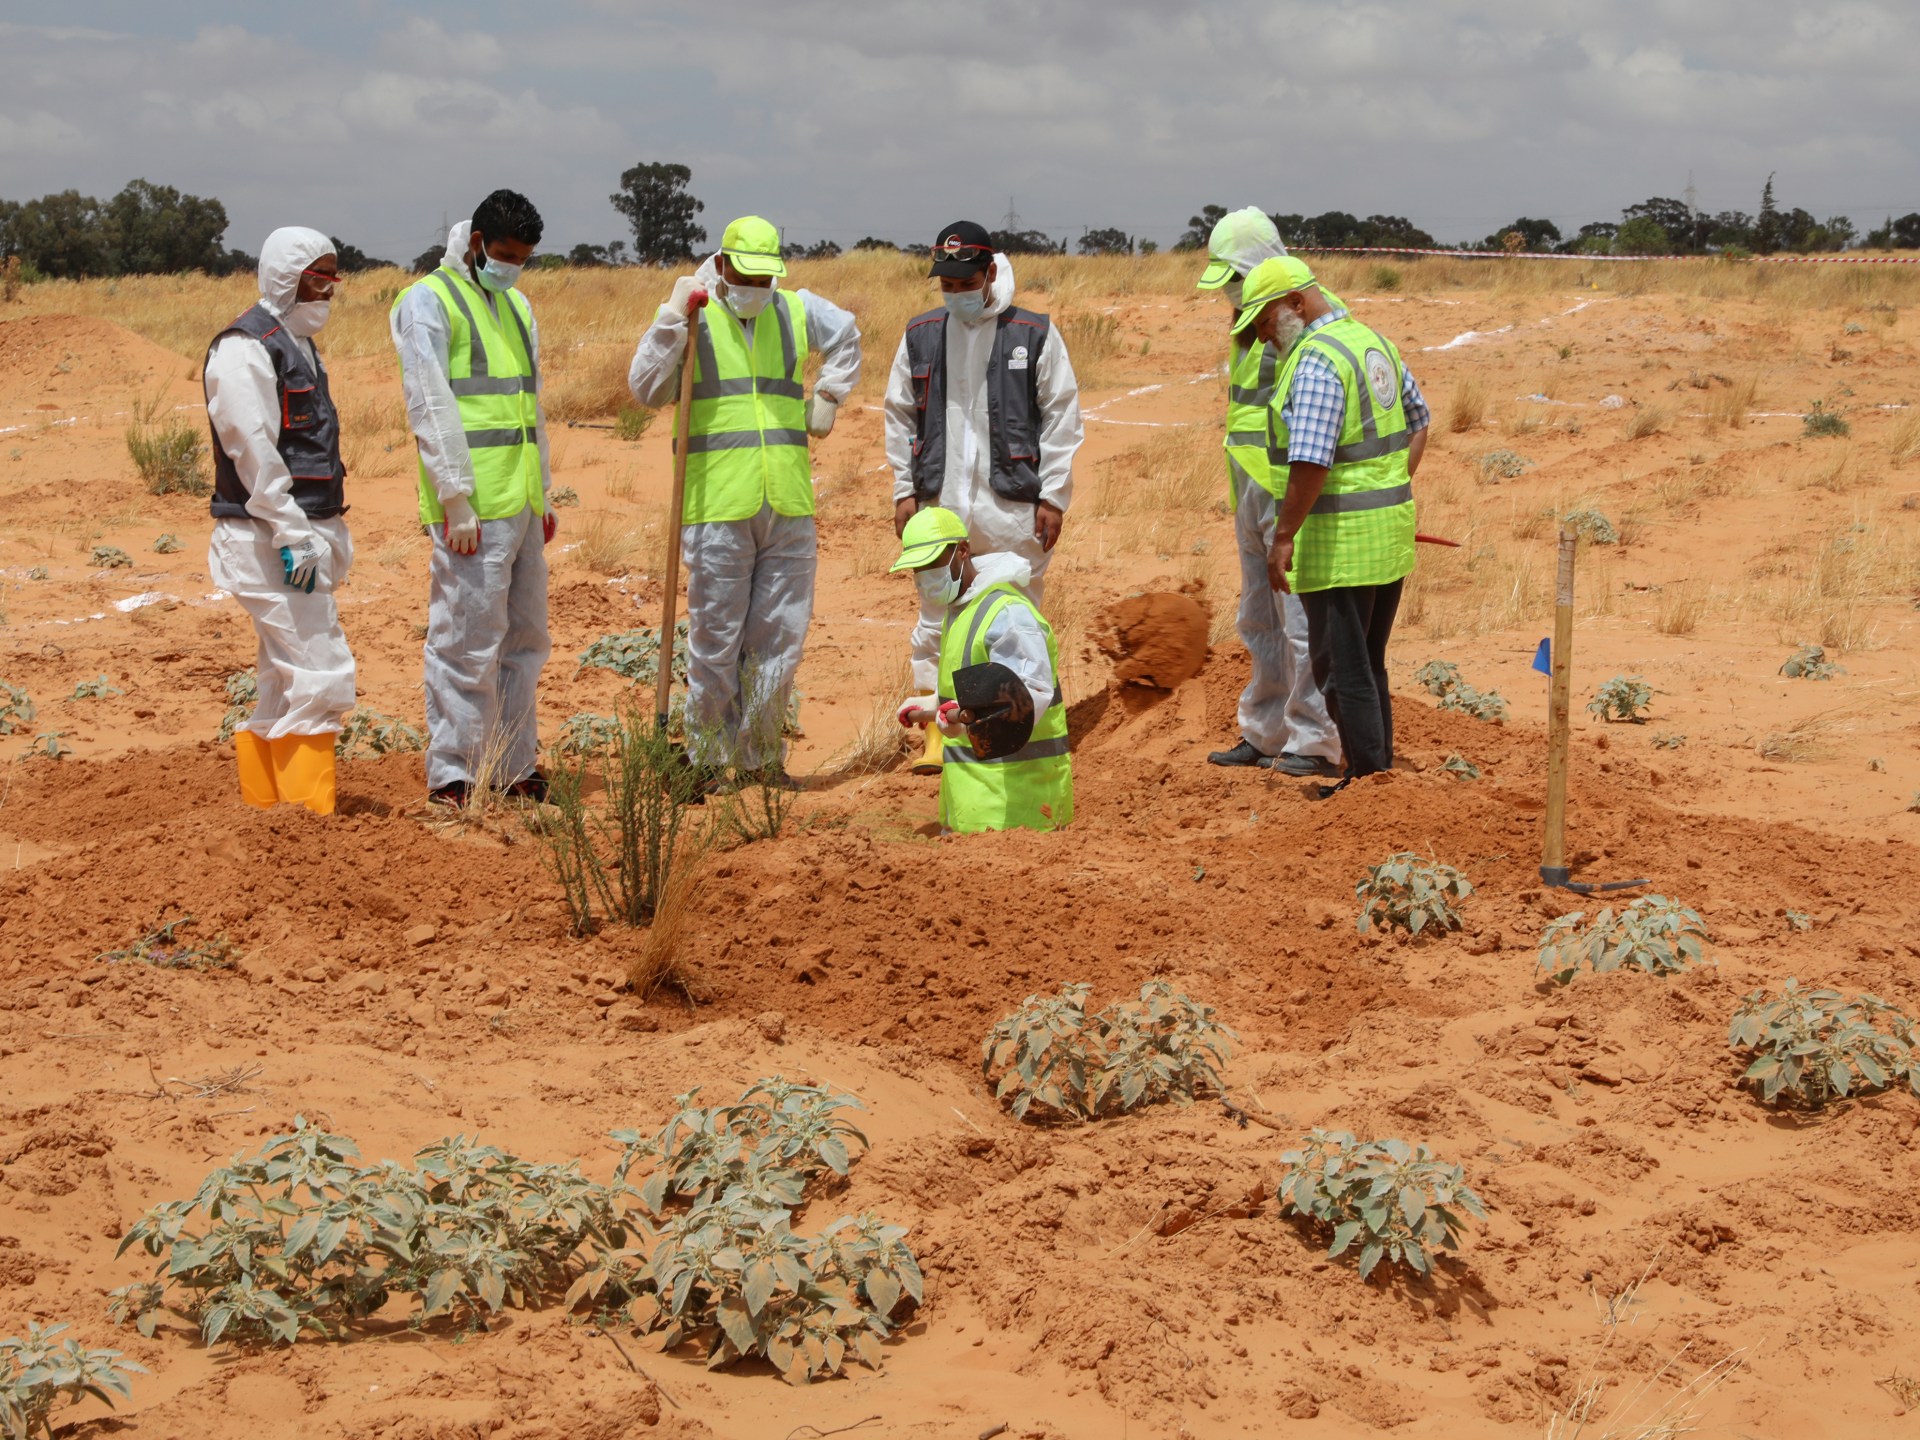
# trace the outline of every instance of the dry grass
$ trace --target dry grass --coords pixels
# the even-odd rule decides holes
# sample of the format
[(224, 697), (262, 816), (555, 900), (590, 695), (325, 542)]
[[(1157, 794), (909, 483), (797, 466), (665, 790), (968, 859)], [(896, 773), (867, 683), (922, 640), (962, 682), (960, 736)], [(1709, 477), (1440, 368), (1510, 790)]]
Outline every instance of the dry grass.
[(830, 759), (819, 774), (829, 782), (860, 778), (890, 771), (899, 763), (909, 746), (918, 749), (920, 732), (899, 724), (896, 712), (901, 702), (912, 693), (910, 666), (902, 662), (883, 675), (871, 677), (866, 689), (875, 696), (869, 715), (847, 747)]
[(1711, 392), (1706, 404), (1706, 428), (1710, 434), (1722, 427), (1737, 429), (1744, 427), (1750, 412), (1755, 407), (1758, 388), (1758, 374), (1749, 374), (1724, 387)]
[(1680, 582), (1667, 586), (1662, 592), (1655, 626), (1659, 633), (1671, 636), (1684, 636), (1694, 633), (1707, 607), (1707, 595), (1697, 586), (1690, 582)]
[(1488, 404), (1485, 383), (1476, 376), (1470, 376), (1462, 381), (1449, 397), (1446, 408), (1446, 428), (1452, 433), (1466, 433), (1482, 425), (1486, 416)]
[(1890, 438), (1888, 450), (1889, 463), (1899, 465), (1920, 455), (1920, 413), (1909, 413), (1899, 423)]
[(1622, 437), (1629, 442), (1665, 432), (1673, 417), (1673, 411), (1661, 405), (1647, 405), (1634, 410), (1626, 420), (1622, 428)]
[(848, 573), (851, 578), (858, 579), (873, 575), (885, 576), (902, 551), (891, 525), (874, 525), (868, 524), (856, 531), (848, 563)]
[(1852, 445), (1842, 445), (1830, 450), (1815, 450), (1810, 464), (1800, 472), (1798, 483), (1801, 489), (1817, 489), (1836, 494), (1852, 489), (1858, 478), (1854, 463), (1854, 453)]
[(597, 512), (587, 517), (576, 531), (577, 542), (572, 554), (584, 567), (596, 574), (612, 576), (629, 572), (641, 548), (640, 536), (619, 517), (605, 512)]
[(1067, 344), (1067, 350), (1078, 384), (1085, 390), (1104, 388), (1114, 383), (1114, 362), (1123, 354), (1125, 347), (1116, 318), (1112, 315), (1098, 312), (1069, 313), (1059, 324)]
[(427, 548), (426, 537), (418, 532), (410, 532), (387, 538), (381, 541), (373, 553), (374, 562), (384, 568), (393, 569), (407, 569)]
[(606, 488), (608, 498), (624, 502), (631, 499), (634, 493), (637, 479), (637, 466), (630, 464), (621, 464), (613, 467), (607, 478)]
[(1118, 454), (1105, 464), (1087, 510), (1095, 517), (1144, 514), (1156, 517), (1203, 512), (1224, 497), (1224, 468), (1217, 432), (1203, 426), (1182, 426), (1156, 431), (1151, 438)]
[(682, 966), (679, 953), (707, 859), (713, 847), (712, 826), (686, 828), (679, 837), (648, 928), (627, 968), (627, 989), (645, 1001), (668, 984), (685, 992), (690, 989), (690, 978)]
[(1858, 714), (1859, 705), (1841, 706), (1814, 716), (1786, 730), (1765, 734), (1757, 744), (1757, 751), (1762, 758), (1793, 763), (1815, 763), (1834, 759), (1839, 752), (1836, 743), (1838, 736)]

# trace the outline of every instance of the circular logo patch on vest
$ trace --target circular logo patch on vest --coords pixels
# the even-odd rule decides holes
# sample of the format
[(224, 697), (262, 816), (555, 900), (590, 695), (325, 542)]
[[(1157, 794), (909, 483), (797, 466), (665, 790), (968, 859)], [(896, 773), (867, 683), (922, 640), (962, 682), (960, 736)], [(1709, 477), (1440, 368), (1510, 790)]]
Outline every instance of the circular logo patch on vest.
[(1398, 389), (1394, 367), (1388, 357), (1379, 349), (1368, 349), (1365, 354), (1363, 362), (1369, 386), (1377, 406), (1382, 409), (1391, 408), (1395, 401)]

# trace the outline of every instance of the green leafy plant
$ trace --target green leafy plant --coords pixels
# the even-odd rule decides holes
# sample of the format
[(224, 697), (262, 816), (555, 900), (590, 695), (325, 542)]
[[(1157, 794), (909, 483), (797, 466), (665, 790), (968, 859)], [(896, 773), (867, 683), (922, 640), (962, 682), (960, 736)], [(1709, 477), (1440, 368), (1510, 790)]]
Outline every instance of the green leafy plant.
[(1619, 543), (1619, 532), (1611, 520), (1602, 512), (1596, 509), (1586, 508), (1568, 512), (1561, 517), (1561, 524), (1572, 527), (1580, 537), (1595, 545), (1615, 545)]
[[(579, 654), (576, 674), (588, 668), (607, 669), (634, 683), (651, 682), (657, 677), (660, 645), (657, 631), (643, 627), (625, 632), (601, 636)], [(673, 678), (684, 681), (687, 673), (687, 621), (676, 624), (673, 661)]]
[(1029, 995), (1017, 1012), (998, 1021), (982, 1044), (982, 1073), (995, 1087), (995, 1100), (1008, 1101), (1015, 1119), (1023, 1119), (1035, 1104), (1057, 1116), (1087, 1120), (1161, 1101), (1189, 1105), (1202, 1090), (1221, 1090), (1221, 1072), (1238, 1039), (1233, 1031), (1216, 1020), (1214, 1009), (1175, 990), (1168, 982), (1157, 980), (1143, 984), (1137, 1000), (1119, 1002), (1089, 1017), (1085, 1008), (1091, 985), (1066, 984), (1056, 996)]
[(65, 743), (65, 737), (69, 732), (62, 730), (55, 730), (36, 734), (26, 750), (22, 752), (24, 758), (61, 760), (72, 754), (72, 747)]
[(1846, 419), (1836, 412), (1828, 411), (1821, 400), (1815, 400), (1809, 413), (1803, 416), (1803, 437), (1808, 438), (1820, 438), (1843, 437), (1850, 434), (1850, 426)]
[(1676, 974), (1705, 959), (1704, 943), (1708, 936), (1700, 915), (1661, 895), (1642, 896), (1618, 911), (1604, 907), (1588, 921), (1585, 911), (1574, 911), (1550, 921), (1541, 936), (1538, 965), (1553, 983), (1570, 983), (1584, 968), (1597, 975), (1627, 966), (1652, 975)]
[(1477, 780), (1483, 777), (1479, 766), (1457, 754), (1453, 754), (1443, 763), (1442, 770), (1460, 780)]
[(1457, 666), (1444, 660), (1434, 659), (1424, 663), (1414, 673), (1414, 679), (1435, 697), (1444, 697), (1462, 685), (1463, 681)]
[(567, 718), (552, 744), (554, 756), (565, 757), (593, 756), (608, 750), (617, 744), (622, 733), (620, 721), (612, 716), (581, 712)]
[(548, 493), (546, 500), (550, 508), (578, 507), (581, 502), (578, 492), (573, 487), (556, 487)]
[(1332, 1231), (1330, 1259), (1359, 1246), (1359, 1273), (1364, 1281), (1385, 1260), (1424, 1275), (1431, 1274), (1438, 1251), (1458, 1250), (1465, 1217), (1485, 1219), (1485, 1205), (1466, 1183), (1463, 1168), (1438, 1161), (1428, 1147), (1393, 1139), (1359, 1142), (1349, 1133), (1315, 1128), (1303, 1138), (1300, 1148), (1282, 1154), (1283, 1171), (1276, 1190), (1282, 1209)]
[(1585, 708), (1604, 721), (1643, 724), (1646, 717), (1641, 712), (1649, 707), (1654, 691), (1640, 676), (1617, 675), (1601, 685)]
[(1356, 886), (1356, 894), (1364, 904), (1356, 926), (1363, 935), (1376, 926), (1385, 931), (1397, 926), (1416, 936), (1431, 927), (1441, 930), (1459, 930), (1462, 922), (1455, 904), (1473, 893), (1473, 886), (1455, 867), (1428, 861), (1411, 852), (1398, 852), (1372, 868)]
[(1788, 908), (1783, 914), (1790, 930), (1800, 933), (1810, 931), (1813, 927), (1813, 919), (1809, 914)]
[(1816, 644), (1801, 645), (1781, 666), (1778, 673), (1789, 678), (1800, 678), (1812, 680), (1830, 680), (1834, 675), (1846, 673), (1844, 668), (1827, 661), (1824, 648)]
[(181, 544), (175, 535), (169, 532), (161, 535), (156, 539), (152, 548), (155, 553), (162, 554), (178, 553), (182, 548)]
[(1729, 1024), (1728, 1045), (1753, 1057), (1741, 1077), (1768, 1105), (1782, 1100), (1813, 1110), (1854, 1093), (1871, 1093), (1904, 1081), (1914, 1094), (1920, 1095), (1920, 1026), (1901, 1010), (1869, 994), (1846, 995), (1830, 989), (1806, 990), (1790, 977), (1777, 996), (1762, 989), (1746, 995)]
[(366, 707), (361, 707), (352, 712), (336, 740), (336, 759), (348, 760), (361, 757), (425, 751), (426, 738), (421, 731), (403, 721)]
[(1456, 666), (1443, 660), (1429, 660), (1415, 671), (1414, 679), (1440, 700), (1439, 709), (1458, 711), (1491, 723), (1500, 723), (1507, 717), (1507, 701), (1496, 691), (1481, 692), (1465, 682)]
[(112, 685), (103, 673), (92, 680), (79, 683), (74, 689), (71, 698), (75, 700), (105, 698), (125, 694), (122, 690)]
[(0, 1338), (0, 1436), (7, 1440), (32, 1440), (53, 1435), (52, 1413), (61, 1400), (74, 1404), (91, 1397), (112, 1407), (114, 1399), (131, 1399), (132, 1376), (148, 1372), (113, 1349), (87, 1349), (74, 1339), (58, 1340), (69, 1328), (66, 1324), (40, 1325), (29, 1320), (25, 1335)]
[(219, 727), (218, 738), (223, 743), (231, 741), (234, 732), (249, 720), (258, 702), (257, 680), (254, 669), (250, 668), (243, 671), (230, 673), (223, 682), (228, 705)]
[(37, 714), (34, 703), (24, 688), (0, 680), (0, 735), (11, 734), (33, 722)]
[(164, 969), (231, 969), (240, 957), (236, 948), (224, 933), (192, 944), (180, 940), (177, 932), (198, 925), (195, 916), (186, 915), (156, 927), (129, 946), (100, 953), (94, 957), (96, 964), (141, 963)]
[(127, 552), (119, 547), (101, 544), (93, 546), (90, 552), (90, 564), (97, 568), (112, 568), (131, 567), (133, 562)]
[(1531, 462), (1509, 449), (1500, 448), (1487, 451), (1479, 456), (1476, 461), (1482, 483), (1497, 483), (1498, 480), (1516, 478), (1533, 467)]

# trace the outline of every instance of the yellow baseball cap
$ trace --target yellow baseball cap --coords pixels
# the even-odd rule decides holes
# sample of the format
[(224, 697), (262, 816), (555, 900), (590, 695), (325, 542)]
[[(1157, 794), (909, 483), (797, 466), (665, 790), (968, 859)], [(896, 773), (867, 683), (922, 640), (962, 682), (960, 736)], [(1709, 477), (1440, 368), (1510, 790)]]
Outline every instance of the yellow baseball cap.
[(782, 277), (788, 272), (781, 255), (779, 232), (771, 223), (757, 216), (748, 216), (734, 220), (725, 228), (720, 249), (742, 274), (757, 276), (767, 275)]
[(1270, 301), (1317, 283), (1310, 268), (1294, 255), (1264, 259), (1247, 275), (1242, 288), (1242, 309), (1232, 328), (1235, 334), (1250, 326)]
[(935, 506), (919, 509), (907, 522), (901, 536), (902, 550), (899, 558), (890, 569), (890, 573), (922, 569), (936, 562), (949, 547), (968, 538), (966, 525), (954, 511)]

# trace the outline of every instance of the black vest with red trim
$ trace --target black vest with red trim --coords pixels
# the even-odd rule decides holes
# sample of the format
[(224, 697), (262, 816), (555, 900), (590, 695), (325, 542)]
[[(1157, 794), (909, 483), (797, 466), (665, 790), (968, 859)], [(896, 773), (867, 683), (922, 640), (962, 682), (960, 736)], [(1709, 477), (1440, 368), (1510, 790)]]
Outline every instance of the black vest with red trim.
[[(1037, 471), (1041, 417), (1038, 390), (1038, 363), (1051, 329), (1048, 317), (1012, 306), (995, 318), (997, 327), (987, 366), (991, 488), (1003, 498), (1032, 504), (1041, 498), (1041, 485)], [(944, 478), (946, 447), (946, 330), (949, 314), (943, 307), (911, 320), (904, 335), (917, 414), (912, 473), (915, 498), (923, 505), (938, 503)]]
[[(345, 513), (344, 486), (346, 471), (341, 458), (338, 414), (331, 399), (324, 365), (286, 330), (281, 319), (258, 303), (215, 337), (215, 343), (231, 333), (249, 336), (263, 345), (273, 363), (281, 416), (278, 450), (292, 478), (292, 498), (305, 514), (318, 520)], [(217, 518), (249, 518), (246, 502), (250, 492), (215, 430), (212, 449), (215, 478), (210, 512)]]

